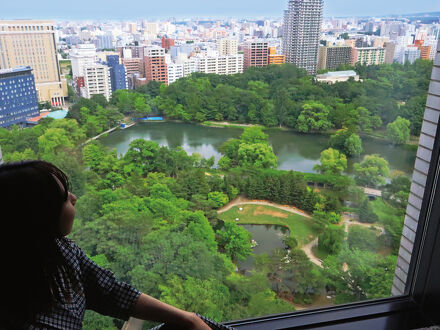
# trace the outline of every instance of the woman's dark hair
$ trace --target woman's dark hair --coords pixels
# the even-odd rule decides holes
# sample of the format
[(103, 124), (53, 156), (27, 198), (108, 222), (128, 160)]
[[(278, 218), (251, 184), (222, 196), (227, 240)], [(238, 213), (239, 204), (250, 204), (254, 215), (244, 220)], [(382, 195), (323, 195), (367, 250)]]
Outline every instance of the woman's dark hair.
[(6, 301), (6, 310), (11, 313), (27, 319), (39, 312), (49, 311), (57, 299), (62, 299), (61, 295), (70, 300), (70, 291), (64, 285), (62, 289), (57, 283), (70, 283), (72, 288), (76, 282), (71, 267), (62, 255), (57, 244), (57, 238), (62, 237), (60, 230), (60, 217), (63, 204), (68, 199), (69, 182), (66, 174), (52, 164), (42, 161), (25, 161), (14, 163), (8, 163), (0, 165), (0, 216), (1, 220), (0, 239), (0, 254), (2, 266), (2, 279), (0, 283), (0, 297), (2, 304)]

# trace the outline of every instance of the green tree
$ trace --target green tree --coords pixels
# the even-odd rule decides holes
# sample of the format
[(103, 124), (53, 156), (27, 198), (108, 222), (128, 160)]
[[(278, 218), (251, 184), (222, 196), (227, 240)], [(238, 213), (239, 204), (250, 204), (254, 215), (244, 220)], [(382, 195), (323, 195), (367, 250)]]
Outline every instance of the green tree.
[(320, 158), (321, 165), (314, 165), (314, 169), (324, 174), (330, 174), (337, 175), (346, 170), (347, 166), (347, 160), (346, 156), (342, 153), (335, 149), (330, 148), (321, 152), (321, 160)]
[(128, 150), (124, 156), (123, 161), (125, 165), (123, 170), (127, 173), (131, 173), (132, 171), (139, 170), (142, 174), (146, 175), (155, 168), (154, 164), (157, 155), (159, 151), (159, 145), (155, 142), (142, 139), (136, 139), (131, 142)]
[(360, 155), (363, 151), (362, 145), (362, 141), (360, 137), (347, 128), (339, 130), (331, 136), (329, 143), (331, 147), (339, 150), (349, 157), (355, 157)]
[(400, 108), (400, 113), (402, 117), (409, 120), (411, 124), (410, 126), (411, 134), (416, 135), (420, 135), (421, 128), (423, 120), (423, 116), (425, 111), (427, 96), (425, 95), (420, 95), (412, 97), (408, 101), (405, 105)]
[(230, 296), (228, 288), (220, 282), (214, 279), (208, 279), (204, 280), (188, 277), (186, 279), (182, 279), (176, 276), (171, 276), (164, 285), (158, 285), (161, 292), (160, 300), (164, 302), (185, 310), (190, 310), (201, 314), (216, 321), (220, 321), (224, 320), (224, 314), (227, 309)]
[[(389, 297), (394, 277), (394, 272), (397, 258), (393, 256), (383, 257), (367, 251), (362, 251), (357, 249), (353, 250), (346, 249), (336, 256), (331, 255), (324, 260), (323, 265), (323, 274), (327, 280), (327, 284), (331, 289), (336, 291), (336, 303), (352, 302), (361, 300), (378, 298)], [(347, 267), (342, 267), (345, 262)]]
[(389, 174), (388, 162), (383, 158), (376, 154), (366, 155), (361, 163), (355, 163), (354, 166), (355, 179), (358, 184), (365, 186), (380, 186), (386, 183), (385, 179)]
[(398, 116), (396, 120), (394, 122), (387, 125), (387, 136), (393, 143), (394, 144), (398, 145), (399, 144), (405, 144), (409, 141), (410, 135), (410, 121), (399, 116)]
[(233, 260), (245, 260), (252, 252), (250, 244), (251, 234), (243, 228), (234, 223), (230, 222), (226, 222), (221, 230), (218, 230), (217, 233), (219, 245), (223, 248), (226, 254)]
[(73, 119), (62, 119), (54, 121), (51, 125), (51, 128), (58, 128), (63, 129), (75, 145), (83, 141), (86, 137), (83, 130), (81, 130), (80, 126), (79, 126), (77, 121)]
[(338, 254), (342, 248), (345, 235), (344, 227), (342, 226), (329, 225), (318, 237), (318, 248), (331, 254)]
[(40, 151), (43, 155), (51, 155), (64, 149), (69, 148), (73, 148), (74, 144), (69, 137), (67, 132), (61, 128), (48, 128), (45, 133), (38, 138), (38, 143)]
[(362, 222), (369, 223), (373, 223), (378, 221), (378, 217), (374, 212), (371, 202), (368, 201), (368, 199), (365, 199), (361, 205), (359, 209), (359, 220)]
[(134, 115), (138, 118), (144, 117), (150, 113), (151, 111), (150, 105), (146, 104), (145, 99), (143, 96), (137, 96), (134, 101), (134, 105), (133, 103), (135, 110), (136, 110)]
[(277, 168), (277, 159), (275, 155), (271, 146), (266, 143), (260, 143), (248, 144), (244, 143), (239, 146), (238, 152), (238, 164), (243, 167), (268, 168)]
[(332, 123), (328, 120), (329, 113), (329, 109), (324, 105), (320, 103), (316, 102), (310, 102), (304, 104), (302, 108), (303, 109), (300, 114), (297, 121), (297, 127), (300, 132), (306, 133), (312, 131), (323, 131), (328, 129), (332, 127)]
[(220, 149), (225, 155), (219, 161), (219, 167), (223, 169), (229, 169), (235, 167), (273, 168), (277, 166), (277, 159), (273, 151), (273, 148), (269, 145), (267, 140), (268, 136), (263, 131), (261, 127), (255, 126), (250, 127), (246, 127), (240, 137), (240, 139), (230, 139), (221, 146)]
[(222, 192), (217, 191), (213, 191), (213, 192), (208, 193), (208, 200), (213, 202), (213, 204), (216, 208), (220, 208), (229, 202), (229, 199), (227, 195)]
[(411, 182), (407, 176), (400, 174), (392, 178), (391, 182), (384, 187), (382, 194), (383, 198), (394, 205), (403, 209), (406, 209), (407, 203), (408, 201)]
[(365, 250), (373, 252), (377, 252), (379, 246), (379, 242), (377, 234), (377, 230), (369, 228), (365, 228), (357, 225), (349, 226), (348, 237), (347, 241), (350, 249), (354, 249)]
[(262, 143), (267, 143), (268, 135), (263, 132), (263, 128), (259, 126), (252, 126), (250, 127), (245, 127), (242, 134), (241, 133), (240, 139), (241, 143), (251, 144)]

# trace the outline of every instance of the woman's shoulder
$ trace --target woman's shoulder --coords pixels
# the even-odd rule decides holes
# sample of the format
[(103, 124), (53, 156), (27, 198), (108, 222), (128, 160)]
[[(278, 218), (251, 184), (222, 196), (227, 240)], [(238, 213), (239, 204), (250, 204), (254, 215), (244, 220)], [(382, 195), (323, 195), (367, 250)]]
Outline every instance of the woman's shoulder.
[(61, 252), (65, 258), (76, 263), (79, 259), (83, 258), (85, 254), (83, 252), (78, 245), (77, 245), (70, 239), (66, 237), (61, 237), (63, 238), (58, 238), (56, 239), (56, 243), (58, 246)]

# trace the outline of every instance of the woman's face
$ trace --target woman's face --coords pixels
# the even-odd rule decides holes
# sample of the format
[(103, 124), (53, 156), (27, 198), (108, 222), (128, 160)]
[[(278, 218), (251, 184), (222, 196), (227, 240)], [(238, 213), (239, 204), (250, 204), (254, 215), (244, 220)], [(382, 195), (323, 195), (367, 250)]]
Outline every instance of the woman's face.
[[(74, 206), (77, 200), (77, 196), (76, 196), (69, 191), (67, 199), (63, 204), (61, 210), (59, 222), (59, 231), (62, 236), (66, 236), (71, 232), (75, 215), (75, 210)], [(56, 181), (60, 186), (62, 191), (64, 192), (64, 188), (61, 182), (55, 177)]]
[(71, 232), (75, 215), (75, 210), (74, 206), (77, 200), (76, 196), (70, 192), (68, 192), (68, 197), (67, 199), (64, 203), (61, 210), (60, 219), (60, 225), (59, 229), (61, 234), (64, 236), (68, 235)]

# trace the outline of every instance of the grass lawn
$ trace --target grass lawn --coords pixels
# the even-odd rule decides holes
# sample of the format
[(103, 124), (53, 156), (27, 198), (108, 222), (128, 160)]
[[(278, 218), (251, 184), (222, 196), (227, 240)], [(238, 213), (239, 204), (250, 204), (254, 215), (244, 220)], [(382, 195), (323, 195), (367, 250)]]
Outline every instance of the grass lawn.
[[(316, 233), (311, 224), (311, 220), (303, 216), (284, 211), (274, 207), (262, 205), (245, 205), (235, 206), (229, 210), (218, 215), (219, 219), (226, 221), (235, 221), (236, 218), (241, 219), (235, 223), (242, 224), (267, 224), (287, 226), (290, 232), (290, 236), (296, 239), (299, 245), (303, 245), (311, 241), (316, 237)], [(243, 207), (243, 211), (239, 211), (239, 207)]]
[(375, 201), (371, 202), (372, 208), (373, 206), (373, 211), (379, 218), (379, 222), (383, 224), (383, 223), (387, 222), (384, 220), (391, 218), (396, 218), (393, 220), (399, 221), (400, 216), (398, 215), (397, 210), (390, 205), (385, 203), (382, 199), (376, 199)]

